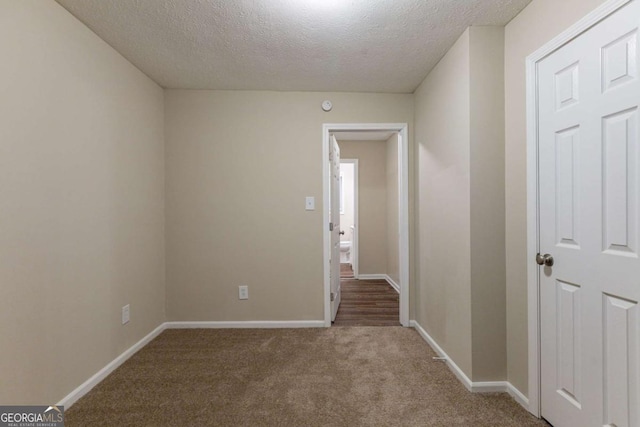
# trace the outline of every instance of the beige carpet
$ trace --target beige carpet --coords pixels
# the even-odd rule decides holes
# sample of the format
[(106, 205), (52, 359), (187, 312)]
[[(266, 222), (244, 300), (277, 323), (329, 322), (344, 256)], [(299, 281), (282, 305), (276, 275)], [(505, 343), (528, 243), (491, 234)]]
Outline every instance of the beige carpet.
[(66, 426), (398, 426), (542, 426), (547, 425), (531, 416), (506, 394), (472, 394), (467, 392), (443, 363), (432, 360), (433, 352), (414, 330), (397, 327), (342, 327), (326, 329), (228, 330), (167, 330), (134, 356), (72, 407), (66, 414)]

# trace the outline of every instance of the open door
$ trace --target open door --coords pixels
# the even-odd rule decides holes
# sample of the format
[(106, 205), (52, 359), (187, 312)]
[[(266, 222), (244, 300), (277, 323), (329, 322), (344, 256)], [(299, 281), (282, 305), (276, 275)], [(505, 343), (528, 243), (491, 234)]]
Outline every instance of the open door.
[(337, 314), (340, 302), (340, 209), (340, 187), (339, 183), (340, 171), (340, 150), (335, 136), (331, 135), (330, 140), (329, 156), (331, 176), (330, 218), (331, 244), (330, 271), (331, 301), (331, 320), (334, 321)]

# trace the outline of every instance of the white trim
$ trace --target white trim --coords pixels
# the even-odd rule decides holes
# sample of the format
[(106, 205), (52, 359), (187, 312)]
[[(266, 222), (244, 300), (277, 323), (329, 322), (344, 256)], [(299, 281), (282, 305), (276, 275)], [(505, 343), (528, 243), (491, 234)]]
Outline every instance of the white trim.
[(528, 335), (528, 353), (529, 411), (537, 417), (541, 416), (540, 392), (541, 388), (540, 348), (540, 337), (539, 276), (539, 269), (534, 260), (539, 248), (538, 187), (538, 130), (537, 67), (539, 62), (633, 0), (609, 0), (526, 58), (527, 149), (527, 255)]
[[(329, 137), (331, 132), (345, 131), (377, 130), (399, 132), (398, 156), (399, 214), (399, 247), (400, 269), (399, 273), (400, 301), (400, 322), (404, 327), (409, 327), (409, 163), (408, 156), (409, 150), (408, 127), (406, 123), (393, 123), (389, 124), (381, 123), (344, 123), (342, 124), (323, 124), (322, 129), (323, 212), (323, 225), (324, 281), (324, 312), (325, 326), (329, 327), (331, 323), (330, 296), (330, 280), (329, 261), (331, 256), (329, 224), (330, 187), (329, 152)], [(362, 274), (357, 277), (362, 279)]]
[(404, 327), (409, 327), (409, 290), (410, 284), (409, 261), (410, 254), (409, 249), (410, 242), (409, 237), (409, 137), (406, 123), (399, 132), (398, 155), (398, 166), (399, 170), (398, 183), (398, 191), (400, 202), (398, 207), (399, 211), (398, 221), (399, 235), (399, 269), (400, 305), (400, 322)]
[(337, 289), (333, 306), (332, 317), (333, 320), (335, 321), (339, 308), (339, 306), (341, 302), (341, 282), (342, 281), (338, 280), (338, 285)]
[(354, 165), (354, 227), (352, 239), (352, 247), (350, 260), (355, 280), (359, 278), (359, 204), (359, 159), (341, 159), (339, 162)]
[(163, 323), (112, 361), (58, 402), (57, 406), (64, 406), (67, 410), (76, 402), (90, 391), (110, 374), (138, 351), (160, 334), (165, 328), (165, 324)]
[(449, 368), (469, 392), (476, 393), (503, 392), (508, 393), (518, 403), (529, 411), (529, 404), (528, 400), (523, 394), (507, 381), (481, 382), (472, 382), (470, 379), (456, 364), (426, 331), (421, 326), (417, 321), (413, 320), (409, 323), (436, 353), (439, 357), (443, 358)]
[(411, 325), (429, 345), (436, 353), (440, 357), (445, 358), (445, 361), (450, 370), (454, 373), (461, 383), (466, 387), (468, 391), (473, 391), (473, 385), (471, 381), (468, 377), (446, 353), (426, 331), (422, 327), (416, 320), (411, 321)]
[(291, 328), (322, 328), (326, 326), (323, 320), (312, 321), (310, 321), (178, 321), (165, 323), (167, 329), (247, 329), (268, 329)]
[(359, 278), (359, 280), (386, 280), (386, 274), (361, 274)]
[(530, 406), (529, 399), (509, 382), (507, 382), (507, 391), (510, 396), (518, 403), (524, 408), (528, 411), (530, 410), (529, 407)]
[(385, 279), (388, 283), (396, 292), (400, 293), (400, 287), (389, 275), (385, 275)]
[(330, 275), (331, 245), (331, 236), (328, 225), (330, 221), (329, 209), (331, 201), (331, 185), (327, 183), (331, 180), (331, 175), (329, 157), (329, 145), (330, 143), (329, 132), (326, 128), (326, 125), (323, 125), (322, 163), (323, 185), (323, 220), (322, 224), (323, 234), (323, 252), (324, 256), (323, 265), (323, 283), (324, 287), (323, 291), (324, 311), (324, 327), (331, 327), (331, 307), (330, 296), (331, 292)]

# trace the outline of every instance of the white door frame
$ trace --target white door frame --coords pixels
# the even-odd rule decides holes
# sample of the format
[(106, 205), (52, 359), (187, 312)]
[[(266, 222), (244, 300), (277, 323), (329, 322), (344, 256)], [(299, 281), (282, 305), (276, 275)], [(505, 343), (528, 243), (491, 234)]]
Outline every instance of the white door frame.
[(409, 150), (408, 127), (407, 123), (352, 123), (330, 124), (324, 123), (322, 129), (323, 208), (324, 276), (324, 319), (326, 327), (331, 327), (330, 285), (330, 260), (331, 238), (329, 230), (330, 177), (329, 162), (329, 137), (331, 132), (348, 131), (385, 131), (398, 132), (400, 141), (398, 148), (398, 167), (399, 175), (398, 179), (399, 195), (399, 255), (400, 319), (401, 326), (409, 327), (409, 189), (408, 154)]
[(353, 271), (355, 279), (358, 279), (359, 273), (359, 205), (359, 188), (358, 173), (359, 163), (358, 159), (342, 159), (341, 157), (340, 164), (353, 164), (354, 168), (354, 192), (353, 196), (354, 210), (354, 226), (352, 242), (351, 261)]
[(527, 57), (526, 64), (527, 136), (527, 273), (528, 299), (528, 389), (529, 411), (537, 417), (541, 416), (541, 401), (540, 332), (539, 269), (534, 259), (539, 250), (539, 227), (538, 146), (539, 141), (538, 128), (538, 64), (548, 56), (612, 14), (633, 0), (609, 0), (535, 52)]

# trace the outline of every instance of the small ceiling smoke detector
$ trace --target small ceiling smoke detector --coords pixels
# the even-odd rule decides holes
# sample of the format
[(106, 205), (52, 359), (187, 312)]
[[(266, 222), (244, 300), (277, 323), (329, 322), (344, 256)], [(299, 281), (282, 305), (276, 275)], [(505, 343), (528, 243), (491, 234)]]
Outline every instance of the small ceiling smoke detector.
[(326, 100), (322, 102), (322, 109), (326, 112), (327, 112), (331, 111), (332, 107), (332, 105), (331, 101), (327, 100)]

